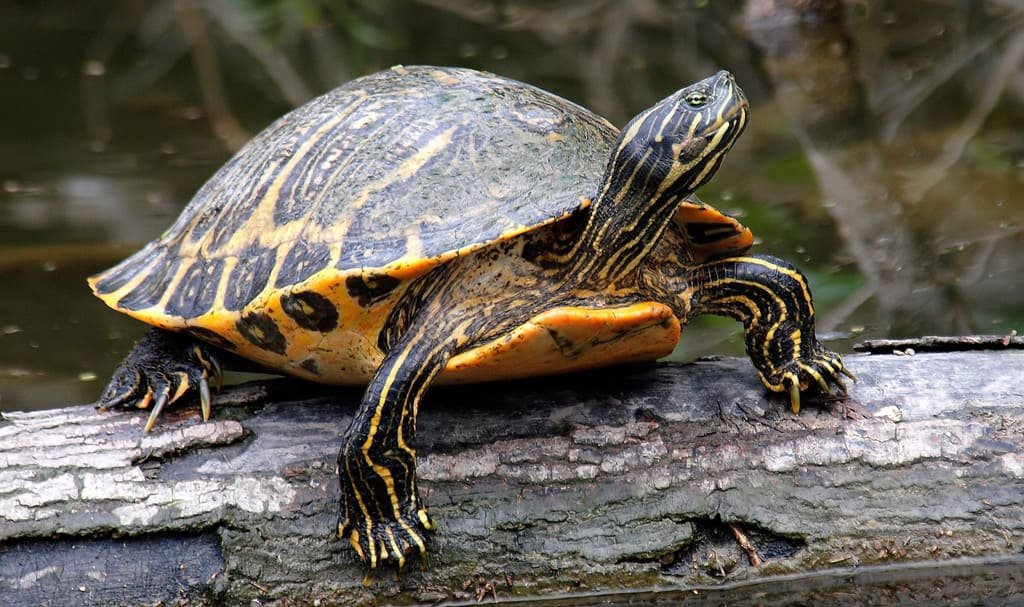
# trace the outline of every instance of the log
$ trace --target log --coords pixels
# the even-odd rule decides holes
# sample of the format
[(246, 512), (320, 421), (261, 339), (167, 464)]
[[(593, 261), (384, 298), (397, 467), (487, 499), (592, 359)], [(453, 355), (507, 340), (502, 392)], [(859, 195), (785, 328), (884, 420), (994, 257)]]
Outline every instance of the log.
[(437, 525), (426, 564), (408, 566), (399, 574), (385, 568), (364, 586), (366, 571), (346, 544), (332, 537), (337, 515), (336, 453), (360, 391), (317, 387), (290, 380), (270, 380), (228, 388), (215, 399), (214, 419), (203, 424), (194, 406), (172, 409), (150, 435), (141, 433), (145, 412), (96, 413), (90, 406), (8, 414), (0, 424), (0, 597), (19, 605), (203, 603), (401, 604), (631, 589), (700, 588), (793, 579), (793, 575), (849, 576), (901, 564), (955, 565), (962, 574), (963, 558), (986, 558), (982, 570), (1002, 573), (1006, 591), (1020, 596), (1024, 532), (1024, 350), (847, 356), (848, 365), (860, 378), (847, 399), (808, 399), (799, 416), (759, 385), (746, 359), (709, 359), (690, 364), (639, 365), (532, 381), (432, 389), (422, 407), (418, 435), (421, 489)]

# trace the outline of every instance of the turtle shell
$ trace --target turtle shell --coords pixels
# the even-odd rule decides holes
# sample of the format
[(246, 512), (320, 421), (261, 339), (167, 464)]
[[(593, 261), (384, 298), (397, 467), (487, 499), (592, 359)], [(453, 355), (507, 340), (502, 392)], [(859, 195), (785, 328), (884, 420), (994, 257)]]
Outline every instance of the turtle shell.
[(597, 188), (618, 131), (606, 120), (568, 101), (525, 83), (466, 69), (426, 67), (397, 67), (352, 81), (283, 116), (250, 141), (202, 187), (169, 230), (125, 261), (89, 279), (95, 294), (113, 308), (157, 327), (190, 331), (201, 338), (279, 370), (323, 380), (315, 366), (325, 359), (338, 366), (330, 379), (338, 383), (361, 383), (372, 374), (382, 357), (376, 340), (391, 308), (408, 282), (451, 258), (556, 221), (585, 207)]

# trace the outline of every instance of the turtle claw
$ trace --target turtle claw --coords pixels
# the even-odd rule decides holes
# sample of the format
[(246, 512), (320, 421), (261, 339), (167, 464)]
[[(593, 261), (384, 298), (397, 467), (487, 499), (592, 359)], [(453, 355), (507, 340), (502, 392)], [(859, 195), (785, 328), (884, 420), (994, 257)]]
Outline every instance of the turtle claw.
[[(416, 495), (414, 484), (410, 495), (393, 497), (398, 506), (387, 495), (380, 499), (353, 481), (367, 477), (357, 473), (362, 470), (362, 462), (341, 460), (342, 470), (348, 470), (341, 476), (342, 506), (336, 533), (340, 539), (347, 540), (359, 558), (367, 564), (371, 572), (385, 562), (391, 562), (400, 570), (405, 566), (409, 556), (418, 555), (423, 560), (426, 555), (426, 533), (434, 528), (433, 523)], [(373, 468), (366, 468), (367, 473), (373, 472)]]
[(144, 427), (144, 432), (149, 433), (154, 426), (160, 414), (167, 403), (169, 391), (167, 385), (164, 388), (160, 389), (153, 401), (153, 406), (150, 414)]
[(212, 374), (219, 387), (222, 367), (210, 348), (190, 338), (155, 328), (145, 335), (113, 373), (110, 382), (95, 406), (101, 411), (132, 408), (152, 408), (144, 427), (145, 432), (151, 431), (165, 408), (191, 392), (198, 394), (203, 421), (207, 421), (211, 413), (211, 398), (209, 380)]
[(369, 522), (351, 523), (346, 520), (338, 524), (338, 538), (347, 539), (356, 553), (369, 567), (371, 572), (384, 562), (393, 562), (400, 571), (406, 564), (408, 555), (418, 553), (422, 559), (427, 552), (423, 532), (429, 529), (418, 524), (417, 520), (403, 516), (401, 520), (384, 520)]
[(794, 414), (799, 414), (801, 406), (800, 397), (800, 388), (797, 382), (790, 380), (786, 382), (788, 385), (788, 391), (790, 399), (791, 409)]
[(136, 399), (136, 391), (133, 387), (142, 381), (141, 377), (137, 377), (133, 380), (126, 382), (119, 382), (116, 386), (113, 379), (106, 389), (103, 396), (97, 404), (97, 409), (101, 412), (105, 412), (111, 409), (125, 406), (131, 400)]
[[(200, 402), (200, 406), (203, 422), (208, 421), (211, 415), (211, 395), (208, 380), (206, 377), (202, 377), (198, 383)], [(218, 374), (218, 384), (220, 377)]]
[(814, 385), (822, 394), (830, 396), (847, 395), (847, 389), (842, 376), (856, 380), (852, 373), (847, 370), (843, 364), (841, 357), (818, 344), (812, 352), (778, 367), (774, 372), (762, 375), (762, 380), (766, 387), (775, 392), (783, 392), (788, 394), (792, 413), (799, 414), (801, 407), (801, 392)]
[[(834, 395), (834, 391), (832, 387), (828, 382), (823, 375), (812, 369), (807, 369), (807, 373), (813, 377), (822, 393), (829, 395)], [(841, 387), (845, 392), (845, 385)]]

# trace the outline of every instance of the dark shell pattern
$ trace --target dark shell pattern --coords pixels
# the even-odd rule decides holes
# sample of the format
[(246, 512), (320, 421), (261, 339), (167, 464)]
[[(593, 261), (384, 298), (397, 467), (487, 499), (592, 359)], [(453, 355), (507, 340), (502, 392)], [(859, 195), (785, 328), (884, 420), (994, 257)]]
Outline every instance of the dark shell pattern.
[(133, 256), (91, 280), (96, 293), (114, 307), (160, 326), (180, 326), (205, 314), (231, 314), (258, 319), (246, 325), (249, 339), (275, 345), (276, 336), (258, 322), (259, 299), (281, 294), (283, 310), (301, 326), (330, 331), (339, 321), (322, 293), (284, 294), (314, 276), (331, 271), (349, 283), (348, 297), (363, 304), (381, 299), (382, 291), (416, 274), (395, 272), (405, 259), (411, 266), (519, 233), (579, 210), (582, 198), (594, 194), (618, 131), (601, 117), (536, 87), (493, 75), (463, 69), (401, 66), (352, 81), (283, 116), (248, 143), (202, 187), (171, 228)]

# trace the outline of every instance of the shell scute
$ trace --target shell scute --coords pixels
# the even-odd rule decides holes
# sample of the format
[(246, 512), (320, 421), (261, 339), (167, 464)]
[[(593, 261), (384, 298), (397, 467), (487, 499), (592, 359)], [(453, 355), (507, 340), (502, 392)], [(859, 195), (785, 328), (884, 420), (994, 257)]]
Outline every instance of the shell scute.
[(92, 279), (94, 289), (101, 293), (113, 293), (121, 290), (140, 274), (144, 274), (163, 253), (156, 244), (150, 244), (132, 256), (124, 260), (103, 274)]
[(274, 284), (274, 289), (280, 289), (293, 285), (299, 284), (325, 268), (330, 264), (331, 255), (329, 246), (325, 243), (304, 241), (297, 241), (288, 249), (283, 261), (280, 265)]
[(204, 259), (200, 258), (194, 260), (185, 273), (178, 288), (170, 293), (170, 298), (165, 307), (168, 314), (187, 318), (196, 317), (210, 310), (214, 304), (216, 292), (212, 287), (220, 284), (224, 268), (224, 259)]
[(274, 269), (277, 254), (276, 250), (262, 247), (256, 243), (252, 243), (240, 256), (229, 277), (223, 303), (223, 309), (230, 311), (240, 311), (260, 294), (269, 283), (269, 278)]
[[(166, 294), (166, 286), (177, 273), (178, 269), (182, 262), (181, 258), (162, 250), (156, 255), (152, 257), (152, 265), (136, 275), (125, 286), (133, 287), (120, 297), (116, 304), (118, 308), (140, 310), (150, 308), (157, 305)], [(165, 247), (155, 247), (160, 250)]]

